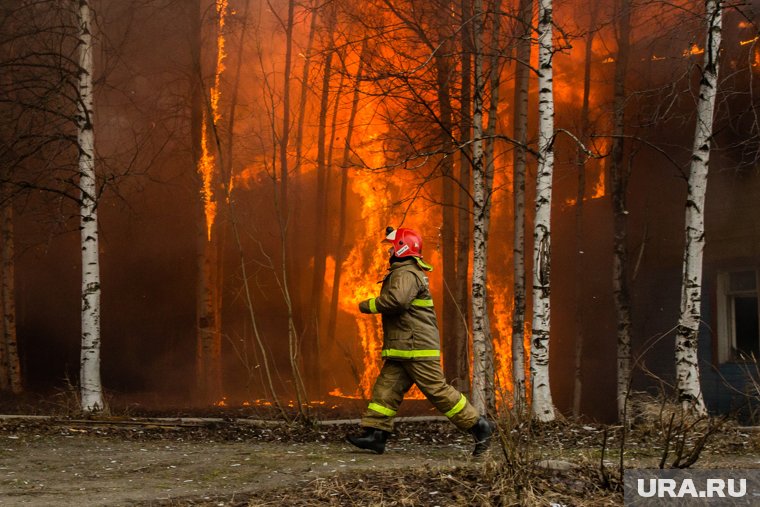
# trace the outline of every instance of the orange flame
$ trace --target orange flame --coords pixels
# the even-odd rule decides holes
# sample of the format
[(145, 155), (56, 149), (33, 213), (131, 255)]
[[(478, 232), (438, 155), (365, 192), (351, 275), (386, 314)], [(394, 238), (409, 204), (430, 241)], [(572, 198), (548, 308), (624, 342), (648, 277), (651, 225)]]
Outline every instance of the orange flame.
[(600, 198), (605, 196), (605, 184), (606, 174), (605, 169), (603, 166), (599, 172), (599, 176), (593, 188), (593, 192), (590, 199)]
[[(590, 164), (585, 171), (590, 180), (596, 176), (592, 183), (594, 185), (590, 188), (590, 194), (588, 189), (584, 198), (584, 202), (589, 200), (603, 198), (606, 194), (606, 175), (608, 159), (606, 157), (599, 160), (598, 164)], [(596, 152), (603, 155), (609, 152), (610, 139), (603, 139), (595, 146)], [(573, 206), (577, 204), (577, 198), (569, 198), (565, 200), (565, 205), (569, 206)]]
[(210, 104), (213, 115), (213, 120), (216, 125), (221, 117), (219, 110), (219, 101), (221, 94), (221, 75), (225, 69), (224, 61), (227, 55), (225, 49), (226, 41), (224, 35), (224, 28), (226, 21), (226, 15), (228, 4), (228, 0), (216, 0), (216, 8), (218, 16), (218, 25), (217, 52), (215, 78), (214, 85), (210, 92)]
[(357, 304), (361, 301), (377, 296), (380, 288), (378, 281), (385, 269), (387, 260), (378, 251), (378, 231), (382, 231), (384, 226), (377, 212), (388, 207), (391, 198), (384, 192), (378, 192), (373, 185), (373, 175), (364, 173), (357, 173), (352, 177), (351, 188), (361, 199), (361, 209), (360, 213), (364, 227), (364, 234), (356, 240), (354, 246), (344, 262), (349, 269), (344, 269), (345, 276), (341, 277), (340, 305), (342, 310), (355, 316), (359, 331), (362, 354), (363, 368), (359, 389), (363, 397), (369, 397), (373, 383), (379, 371), (379, 360), (382, 343), (382, 332), (379, 319), (360, 314)]
[(206, 113), (204, 110), (203, 115), (203, 121), (201, 129), (201, 156), (198, 165), (198, 171), (202, 178), (202, 184), (201, 195), (204, 205), (207, 233), (207, 237), (210, 242), (211, 239), (212, 228), (216, 215), (216, 203), (214, 199), (212, 183), (215, 165), (215, 161), (213, 156), (209, 150), (209, 145), (207, 129)]
[[(341, 269), (344, 274), (341, 278), (339, 305), (342, 311), (354, 316), (358, 327), (359, 341), (362, 354), (362, 365), (357, 392), (353, 394), (345, 394), (339, 389), (331, 390), (331, 395), (344, 397), (369, 398), (376, 378), (379, 372), (381, 352), (383, 338), (380, 317), (361, 314), (358, 309), (359, 302), (379, 295), (380, 289), (379, 283), (386, 271), (388, 259), (384, 248), (380, 243), (385, 226), (392, 222), (391, 209), (396, 188), (379, 183), (376, 173), (361, 171), (352, 171), (350, 177), (350, 189), (358, 196), (361, 230), (357, 232), (353, 246), (340, 267), (335, 266), (331, 269)], [(363, 126), (363, 132), (357, 134), (357, 138), (364, 139), (364, 143), (356, 148), (364, 161), (374, 167), (381, 167), (385, 162), (382, 146), (382, 141), (376, 130), (382, 127), (373, 122), (373, 110), (369, 108), (360, 113), (357, 124)], [(424, 395), (415, 386), (405, 395), (405, 399), (424, 399)]]
[[(210, 242), (213, 226), (217, 212), (217, 205), (213, 193), (213, 183), (216, 165), (215, 158), (210, 147), (208, 132), (208, 114), (204, 109), (201, 133), (201, 155), (198, 165), (198, 171), (202, 178), (202, 189), (201, 193), (204, 206), (208, 239)], [(219, 103), (221, 92), (221, 75), (225, 68), (224, 61), (226, 56), (225, 47), (225, 39), (223, 29), (225, 25), (227, 8), (228, 4), (227, 0), (216, 0), (216, 7), (218, 21), (217, 52), (214, 84), (210, 90), (210, 97), (209, 107), (212, 121), (214, 125), (220, 120)]]
[(489, 282), (488, 291), (492, 298), (493, 328), (494, 365), (496, 386), (500, 391), (501, 396), (497, 396), (497, 404), (507, 400), (514, 390), (512, 370), (512, 294), (503, 288), (492, 287)]

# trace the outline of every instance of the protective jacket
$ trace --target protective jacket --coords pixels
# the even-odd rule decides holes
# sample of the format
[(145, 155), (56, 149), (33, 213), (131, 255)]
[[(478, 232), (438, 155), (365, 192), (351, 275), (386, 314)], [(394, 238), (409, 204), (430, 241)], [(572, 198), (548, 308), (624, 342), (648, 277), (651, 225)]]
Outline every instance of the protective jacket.
[(358, 307), (362, 313), (381, 313), (384, 336), (382, 358), (408, 361), (433, 360), (438, 361), (440, 357), (440, 342), (437, 321), (429, 288), (429, 281), (425, 272), (433, 269), (419, 258), (407, 258), (391, 264), (389, 271), (383, 280), (379, 296), (361, 302)]

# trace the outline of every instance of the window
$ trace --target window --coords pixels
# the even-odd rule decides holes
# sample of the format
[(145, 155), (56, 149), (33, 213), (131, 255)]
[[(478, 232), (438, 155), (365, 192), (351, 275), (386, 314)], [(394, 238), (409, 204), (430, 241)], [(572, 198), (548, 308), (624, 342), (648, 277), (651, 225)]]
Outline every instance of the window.
[(718, 357), (720, 362), (743, 359), (752, 356), (760, 359), (760, 317), (758, 295), (758, 273), (755, 269), (720, 273), (718, 279)]

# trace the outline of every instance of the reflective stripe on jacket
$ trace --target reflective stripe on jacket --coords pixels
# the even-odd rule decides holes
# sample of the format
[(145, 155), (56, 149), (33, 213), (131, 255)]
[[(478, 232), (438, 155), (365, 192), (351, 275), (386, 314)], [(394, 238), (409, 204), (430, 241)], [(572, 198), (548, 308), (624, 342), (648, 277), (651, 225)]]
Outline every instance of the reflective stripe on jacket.
[(429, 287), (428, 279), (422, 266), (414, 257), (392, 264), (383, 282), (379, 296), (359, 303), (359, 308), (362, 313), (381, 313), (384, 336), (382, 353), (383, 358), (402, 360), (438, 360), (440, 356), (440, 346), (437, 320)]

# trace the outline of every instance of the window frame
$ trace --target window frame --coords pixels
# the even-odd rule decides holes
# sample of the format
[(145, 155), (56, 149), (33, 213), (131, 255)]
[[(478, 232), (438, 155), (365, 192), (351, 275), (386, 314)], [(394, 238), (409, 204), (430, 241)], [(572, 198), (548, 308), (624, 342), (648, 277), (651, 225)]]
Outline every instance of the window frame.
[[(717, 332), (718, 336), (717, 345), (718, 364), (730, 362), (744, 362), (748, 360), (739, 357), (737, 353), (736, 338), (735, 298), (739, 296), (755, 296), (758, 306), (758, 318), (760, 322), (760, 270), (756, 267), (724, 269), (718, 272), (717, 279)], [(730, 278), (733, 273), (753, 272), (755, 276), (755, 285), (754, 290), (730, 290)], [(760, 334), (757, 339), (760, 343)]]

